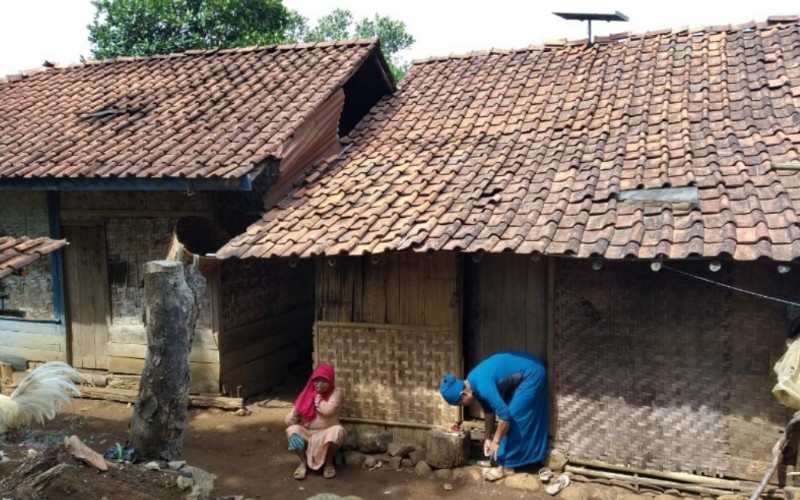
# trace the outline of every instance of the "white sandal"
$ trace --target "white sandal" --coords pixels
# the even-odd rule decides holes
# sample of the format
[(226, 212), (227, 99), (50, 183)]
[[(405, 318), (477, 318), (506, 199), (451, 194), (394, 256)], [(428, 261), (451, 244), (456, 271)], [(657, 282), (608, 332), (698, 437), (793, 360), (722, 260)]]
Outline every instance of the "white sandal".
[(569, 485), (571, 481), (567, 474), (562, 474), (551, 484), (547, 486), (546, 490), (548, 494), (553, 495), (557, 495), (561, 490)]

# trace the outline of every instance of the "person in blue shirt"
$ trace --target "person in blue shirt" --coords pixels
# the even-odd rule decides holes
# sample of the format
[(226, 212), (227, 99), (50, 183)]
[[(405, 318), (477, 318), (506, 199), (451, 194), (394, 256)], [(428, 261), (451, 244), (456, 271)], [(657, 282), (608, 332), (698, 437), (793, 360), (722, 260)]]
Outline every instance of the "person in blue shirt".
[(514, 468), (543, 461), (547, 452), (548, 417), (546, 368), (540, 360), (526, 352), (505, 351), (493, 354), (479, 363), (467, 376), (465, 380), (461, 380), (450, 374), (445, 375), (440, 385), (440, 393), (448, 404), (467, 406), (477, 401), (483, 409), (485, 429), (484, 454), (488, 457), (494, 457), (497, 467), (485, 470), (484, 479), (494, 481), (514, 473)]

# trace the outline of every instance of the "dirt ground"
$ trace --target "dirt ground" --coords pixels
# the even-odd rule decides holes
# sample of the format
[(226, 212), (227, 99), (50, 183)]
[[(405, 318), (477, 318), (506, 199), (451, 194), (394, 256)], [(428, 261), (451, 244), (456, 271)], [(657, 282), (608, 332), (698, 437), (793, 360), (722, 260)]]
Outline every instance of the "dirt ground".
[[(286, 450), (284, 417), (305, 380), (305, 376), (295, 378), (271, 392), (247, 402), (248, 415), (240, 416), (232, 411), (193, 408), (188, 411), (182, 459), (192, 466), (216, 476), (211, 498), (223, 500), (266, 499), (278, 498), (282, 500), (305, 499), (321, 493), (375, 499), (524, 499), (541, 500), (559, 498), (571, 500), (594, 498), (610, 500), (667, 500), (698, 496), (656, 487), (633, 491), (630, 484), (619, 481), (580, 481), (579, 477), (557, 497), (551, 497), (542, 489), (535, 491), (515, 489), (505, 484), (464, 479), (446, 480), (432, 476), (420, 477), (410, 469), (397, 471), (388, 467), (374, 470), (353, 466), (339, 466), (335, 478), (328, 480), (313, 471), (303, 482), (292, 479), (297, 457)], [(128, 404), (103, 400), (75, 399), (73, 405), (64, 408), (54, 420), (43, 426), (33, 425), (21, 431), (0, 436), (0, 451), (9, 461), (0, 460), (0, 490), (3, 500), (44, 499), (153, 500), (186, 498), (188, 491), (179, 491), (176, 485), (178, 472), (171, 470), (147, 470), (143, 464), (100, 472), (75, 460), (60, 446), (65, 436), (76, 435), (88, 446), (100, 453), (116, 443), (125, 443), (133, 408)], [(67, 464), (64, 473), (35, 495), (26, 495), (24, 488), (3, 488), (16, 477), (34, 477), (58, 464)], [(763, 498), (784, 500), (788, 496), (781, 491)], [(538, 467), (522, 471), (535, 474)], [(741, 499), (745, 497), (729, 496), (728, 500)]]
[[(286, 450), (283, 419), (289, 408), (283, 407), (266, 407), (250, 404), (251, 415), (238, 416), (233, 412), (214, 409), (189, 409), (182, 459), (191, 465), (217, 476), (212, 497), (242, 496), (246, 498), (260, 498), (305, 499), (319, 493), (331, 493), (342, 496), (353, 495), (367, 499), (418, 498), (500, 499), (553, 498), (543, 492), (535, 493), (510, 488), (501, 484), (449, 481), (415, 475), (411, 470), (394, 471), (386, 468), (371, 471), (352, 466), (339, 466), (337, 476), (329, 481), (312, 472), (305, 481), (294, 480), (291, 475), (296, 465), (296, 458)], [(100, 400), (76, 399), (72, 407), (67, 407), (51, 422), (44, 426), (34, 425), (21, 432), (15, 437), (0, 437), (0, 449), (11, 461), (0, 463), (0, 479), (31, 462), (30, 449), (43, 453), (47, 448), (63, 441), (64, 436), (77, 435), (91, 448), (101, 453), (116, 442), (125, 443), (126, 431), (133, 409), (129, 404)], [(175, 488), (174, 478), (163, 472), (146, 470), (142, 467), (132, 467), (100, 473), (86, 466), (79, 465), (47, 487), (45, 498), (116, 499), (180, 498), (186, 495)], [(288, 404), (285, 397), (280, 395), (269, 404)], [(444, 490), (445, 483), (453, 484), (452, 490)], [(5, 492), (4, 497), (15, 498), (12, 492)]]

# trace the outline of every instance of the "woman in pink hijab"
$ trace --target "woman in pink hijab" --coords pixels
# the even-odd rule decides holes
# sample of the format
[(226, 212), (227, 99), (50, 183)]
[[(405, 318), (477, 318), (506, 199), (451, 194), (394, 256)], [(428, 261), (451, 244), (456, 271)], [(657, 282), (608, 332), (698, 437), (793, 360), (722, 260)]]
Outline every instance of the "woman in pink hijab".
[(339, 419), (342, 391), (336, 388), (334, 370), (330, 364), (320, 363), (313, 372), (285, 420), (288, 427), (286, 433), (289, 443), (289, 450), (295, 451), (301, 462), (294, 472), (293, 477), (299, 480), (305, 479), (309, 468), (317, 470), (322, 467), (323, 475), (328, 480), (336, 475), (333, 458), (346, 437), (346, 431), (340, 424)]

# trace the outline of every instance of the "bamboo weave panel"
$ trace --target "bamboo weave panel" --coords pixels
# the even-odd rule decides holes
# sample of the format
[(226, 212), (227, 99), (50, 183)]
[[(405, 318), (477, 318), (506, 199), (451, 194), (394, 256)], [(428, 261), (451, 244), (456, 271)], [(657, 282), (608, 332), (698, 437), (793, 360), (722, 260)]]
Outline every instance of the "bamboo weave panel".
[[(770, 391), (775, 382), (771, 369), (781, 352), (785, 337), (784, 310), (753, 299), (663, 273), (653, 273), (645, 266), (607, 265), (602, 273), (585, 271), (576, 263), (561, 263), (557, 271), (553, 355), (555, 399), (558, 417), (556, 447), (571, 456), (642, 468), (678, 471), (714, 476), (749, 477), (749, 464), (769, 462), (772, 447), (792, 412), (776, 403)], [(768, 279), (755, 272), (743, 286), (752, 288)]]
[[(591, 274), (569, 277), (590, 282), (578, 295), (565, 286), (556, 294), (558, 334), (554, 340), (554, 358), (556, 385), (556, 402), (559, 418), (558, 447), (574, 456), (643, 468), (697, 473), (715, 476), (724, 475), (728, 468), (729, 449), (725, 423), (725, 393), (726, 373), (722, 348), (726, 346), (726, 332), (719, 327), (723, 320), (721, 300), (717, 299), (706, 315), (692, 314), (663, 298), (670, 292), (650, 293), (642, 290), (635, 302), (623, 278), (594, 287)], [(692, 293), (687, 288), (682, 294), (688, 297)], [(709, 295), (706, 300), (711, 303), (716, 297)]]
[(453, 329), (390, 325), (367, 325), (348, 323), (327, 323), (317, 322), (314, 327), (315, 337), (315, 361), (331, 363), (336, 369), (336, 385), (344, 390), (343, 417), (366, 420), (424, 426), (449, 424), (458, 420), (458, 408), (447, 405), (438, 393), (438, 386), (443, 375), (448, 371), (457, 373), (457, 352), (456, 333)]

